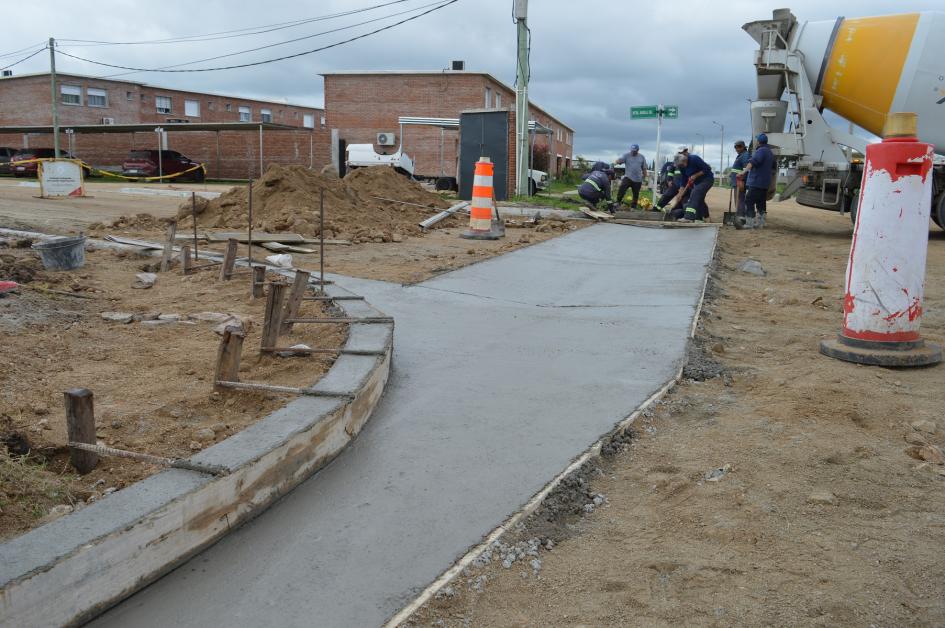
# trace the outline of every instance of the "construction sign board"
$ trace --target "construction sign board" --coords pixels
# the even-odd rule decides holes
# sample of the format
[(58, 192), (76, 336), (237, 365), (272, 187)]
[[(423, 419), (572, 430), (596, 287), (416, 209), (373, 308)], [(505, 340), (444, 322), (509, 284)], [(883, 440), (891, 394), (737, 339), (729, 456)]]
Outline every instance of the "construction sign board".
[(84, 196), (83, 175), (81, 166), (78, 162), (70, 160), (51, 160), (38, 163), (41, 197), (69, 197)]

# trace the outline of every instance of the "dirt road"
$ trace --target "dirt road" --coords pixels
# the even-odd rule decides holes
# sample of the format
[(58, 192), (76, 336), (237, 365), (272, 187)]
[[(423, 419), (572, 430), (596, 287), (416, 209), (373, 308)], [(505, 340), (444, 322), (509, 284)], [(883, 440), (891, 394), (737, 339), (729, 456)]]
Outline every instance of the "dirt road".
[[(855, 366), (819, 356), (817, 343), (839, 331), (842, 285), (850, 233), (850, 219), (786, 203), (772, 205), (766, 231), (721, 232), (720, 250), (688, 375), (698, 380), (721, 371), (721, 377), (685, 382), (638, 422), (637, 437), (613, 456), (597, 460), (581, 490), (594, 512), (560, 513), (553, 533), (538, 517), (511, 540), (539, 537), (543, 547), (515, 555), (508, 569), (501, 564), (509, 549), (498, 548), (483, 567), (469, 569), (413, 618), (412, 624), (444, 626), (911, 625), (928, 626), (945, 624), (945, 566), (945, 467), (913, 459), (906, 450), (923, 443), (945, 446), (942, 393), (943, 366), (908, 371)], [(932, 228), (924, 332), (928, 340), (945, 341), (945, 233)], [(769, 274), (761, 278), (735, 270), (749, 256), (761, 262)]]

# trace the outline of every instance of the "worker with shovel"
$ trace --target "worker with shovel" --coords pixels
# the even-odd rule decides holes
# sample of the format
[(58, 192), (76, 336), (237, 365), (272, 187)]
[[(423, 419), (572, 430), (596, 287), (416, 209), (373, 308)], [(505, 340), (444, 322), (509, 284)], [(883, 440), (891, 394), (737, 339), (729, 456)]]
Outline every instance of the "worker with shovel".
[(705, 221), (709, 216), (709, 209), (705, 201), (706, 196), (714, 183), (714, 175), (712, 169), (697, 155), (690, 155), (686, 153), (681, 153), (676, 156), (675, 161), (677, 168), (681, 169), (686, 182), (686, 189), (691, 190), (684, 214), (678, 221), (688, 223)]
[(771, 184), (775, 162), (774, 154), (768, 146), (768, 136), (763, 133), (756, 137), (757, 146), (744, 171), (736, 176), (740, 179), (744, 180), (747, 186), (745, 217), (740, 221), (736, 221), (736, 226), (742, 228), (764, 228), (766, 219), (766, 206), (768, 191)]
[(743, 180), (738, 179), (738, 175), (742, 173), (747, 165), (751, 157), (743, 140), (737, 140), (734, 145), (736, 153), (736, 157), (732, 165), (730, 177), (730, 185), (734, 192), (735, 198), (736, 218), (745, 216), (745, 200), (746, 190)]

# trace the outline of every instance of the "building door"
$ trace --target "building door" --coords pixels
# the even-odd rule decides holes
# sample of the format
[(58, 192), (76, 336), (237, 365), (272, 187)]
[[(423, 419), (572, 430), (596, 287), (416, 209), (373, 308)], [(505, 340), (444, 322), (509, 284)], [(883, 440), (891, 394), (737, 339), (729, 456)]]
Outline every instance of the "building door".
[(460, 120), (460, 137), (459, 198), (463, 200), (471, 200), (475, 163), (483, 156), (490, 158), (495, 165), (493, 183), (496, 199), (502, 201), (508, 199), (509, 145), (509, 113), (505, 111), (491, 111), (487, 112), (462, 113)]
[(338, 155), (339, 153), (338, 167), (339, 177), (342, 178), (346, 175), (346, 165), (347, 157), (346, 150), (347, 144), (345, 139), (338, 139)]

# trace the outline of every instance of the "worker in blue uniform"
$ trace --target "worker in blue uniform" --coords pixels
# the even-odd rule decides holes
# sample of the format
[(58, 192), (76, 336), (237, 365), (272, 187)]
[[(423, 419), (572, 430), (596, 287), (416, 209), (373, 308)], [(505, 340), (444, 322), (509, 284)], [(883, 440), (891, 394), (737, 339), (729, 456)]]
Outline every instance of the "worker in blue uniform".
[(609, 165), (604, 162), (596, 162), (578, 189), (579, 196), (595, 209), (602, 200), (605, 204), (605, 209), (612, 212), (611, 191), (611, 182), (614, 177), (614, 171)]
[(686, 206), (684, 215), (677, 220), (680, 222), (704, 222), (709, 216), (709, 209), (705, 201), (706, 196), (714, 183), (714, 175), (711, 167), (707, 164), (698, 155), (681, 153), (675, 159), (676, 166), (682, 170), (682, 175), (686, 182), (686, 187), (691, 189)]
[[(768, 191), (773, 179), (775, 163), (775, 157), (768, 144), (768, 136), (763, 133), (756, 136), (756, 147), (743, 172), (737, 176), (745, 181), (747, 188), (745, 218), (741, 224), (743, 228), (764, 228), (766, 220), (766, 206)], [(737, 220), (736, 225), (740, 224)]]
[(746, 190), (743, 180), (738, 179), (738, 175), (742, 173), (748, 163), (751, 156), (744, 141), (738, 140), (734, 145), (736, 156), (731, 168), (730, 179), (730, 186), (734, 191), (735, 197), (736, 217), (743, 217), (745, 214), (745, 200)]

